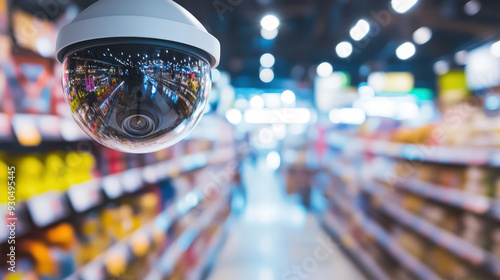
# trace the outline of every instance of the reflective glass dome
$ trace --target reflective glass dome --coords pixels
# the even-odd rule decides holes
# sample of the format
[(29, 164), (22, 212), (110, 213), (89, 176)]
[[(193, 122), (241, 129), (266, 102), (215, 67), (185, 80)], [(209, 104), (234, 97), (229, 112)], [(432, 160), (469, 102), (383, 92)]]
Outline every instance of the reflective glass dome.
[(70, 104), (73, 117), (79, 125), (91, 138), (104, 145), (116, 150), (132, 153), (145, 153), (157, 151), (177, 143), (191, 131), (204, 113), (211, 87), (209, 63), (201, 57), (171, 48), (144, 44), (121, 44), (86, 48), (72, 53), (64, 59), (63, 84), (66, 99)]

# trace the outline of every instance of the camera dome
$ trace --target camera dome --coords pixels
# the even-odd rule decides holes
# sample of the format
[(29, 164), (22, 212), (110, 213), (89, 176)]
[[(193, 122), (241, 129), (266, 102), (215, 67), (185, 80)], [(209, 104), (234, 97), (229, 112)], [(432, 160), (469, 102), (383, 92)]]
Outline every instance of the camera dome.
[(57, 41), (56, 58), (63, 63), (63, 89), (74, 118), (80, 127), (94, 140), (110, 148), (124, 152), (135, 153), (145, 153), (157, 151), (177, 143), (190, 132), (199, 121), (205, 110), (211, 88), (210, 69), (218, 65), (220, 54), (220, 44), (191, 14), (171, 0), (100, 0), (85, 10), (72, 22), (60, 30)]
[(84, 131), (99, 143), (117, 150), (134, 153), (146, 153), (170, 146), (183, 138), (197, 123), (203, 114), (207, 103), (211, 85), (210, 78), (210, 65), (204, 58), (169, 47), (154, 45), (154, 42), (142, 43), (124, 43), (91, 47), (70, 53), (63, 62), (63, 86), (65, 95), (76, 121)]

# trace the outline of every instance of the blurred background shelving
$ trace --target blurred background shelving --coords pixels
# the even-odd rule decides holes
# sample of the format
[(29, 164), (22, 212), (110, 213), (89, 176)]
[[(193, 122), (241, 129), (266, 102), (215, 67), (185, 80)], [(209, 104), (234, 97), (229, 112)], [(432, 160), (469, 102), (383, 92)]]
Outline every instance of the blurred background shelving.
[[(130, 280), (279, 279), (428, 280), (433, 279), (478, 280), (500, 279), (500, 6), (499, 0), (383, 0), (339, 0), (175, 1), (191, 12), (222, 43), (222, 63), (210, 73), (213, 81), (209, 104), (199, 125), (182, 142), (160, 152), (138, 155), (121, 153), (100, 146), (83, 133), (71, 116), (71, 105), (65, 102), (60, 79), (62, 67), (53, 57), (57, 31), (97, 0), (0, 0), (0, 170), (16, 167), (16, 273), (7, 270), (9, 229), (0, 225), (0, 279), (11, 280)], [(110, 97), (121, 85), (97, 68), (90, 70), (96, 97), (103, 112), (110, 110)], [(8, 172), (0, 172), (0, 217), (6, 221), (9, 215), (7, 192)], [(188, 91), (179, 104), (189, 109), (192, 95)], [(191, 69), (181, 69), (179, 78), (186, 82)], [(153, 85), (162, 77), (148, 76)]]

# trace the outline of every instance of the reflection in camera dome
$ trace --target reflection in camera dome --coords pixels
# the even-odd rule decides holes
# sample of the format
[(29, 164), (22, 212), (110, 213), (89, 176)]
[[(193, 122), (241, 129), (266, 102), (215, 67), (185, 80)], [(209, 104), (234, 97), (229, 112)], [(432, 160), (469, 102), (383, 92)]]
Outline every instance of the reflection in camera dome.
[(118, 46), (94, 47), (75, 52), (65, 59), (64, 66), (63, 86), (75, 120), (91, 137), (102, 144), (122, 151), (140, 153), (155, 151), (172, 145), (179, 141), (196, 125), (204, 111), (210, 90), (210, 66), (205, 60), (173, 49), (147, 45), (116, 45)]

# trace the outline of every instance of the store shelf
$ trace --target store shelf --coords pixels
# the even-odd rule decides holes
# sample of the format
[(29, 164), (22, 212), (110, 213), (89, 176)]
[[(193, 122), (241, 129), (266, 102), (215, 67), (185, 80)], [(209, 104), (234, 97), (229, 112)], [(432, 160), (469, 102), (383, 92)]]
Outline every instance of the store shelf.
[[(114, 200), (124, 195), (133, 193), (138, 191), (147, 183), (157, 183), (169, 177), (175, 177), (182, 173), (187, 172), (208, 165), (213, 165), (225, 163), (235, 158), (236, 155), (233, 147), (226, 147), (214, 151), (188, 155), (180, 158), (158, 163), (141, 168), (131, 169), (120, 173), (109, 175), (70, 187), (67, 192), (50, 191), (31, 198), (24, 202), (21, 202), (17, 215), (25, 215), (21, 212), (25, 207), (28, 214), (32, 219), (36, 227), (42, 228), (68, 218), (72, 209), (77, 213), (81, 213), (99, 205), (105, 201), (104, 195), (109, 199)], [(6, 242), (8, 236), (0, 232), (0, 243)], [(23, 236), (19, 233), (17, 237)]]
[[(491, 272), (498, 277), (500, 277), (500, 259), (490, 254), (482, 249), (468, 243), (462, 239), (448, 232), (437, 227), (421, 218), (416, 216), (397, 206), (389, 204), (382, 204), (380, 207), (382, 211), (400, 223), (414, 230), (439, 245), (448, 250), (457, 256), (475, 265), (483, 265)], [(363, 190), (378, 198), (382, 201), (389, 201), (390, 195), (386, 189), (376, 184), (372, 184), (366, 183), (361, 186)]]
[[(220, 251), (224, 241), (231, 227), (236, 221), (237, 215), (232, 212), (227, 219), (220, 227), (214, 235), (211, 240), (206, 249), (204, 254), (200, 260), (195, 268), (188, 274), (187, 279), (203, 279), (203, 276), (207, 269), (211, 269), (216, 258)], [(144, 280), (156, 280), (153, 278), (149, 279)]]
[[(160, 268), (159, 272), (162, 278), (169, 277), (172, 273), (176, 265), (182, 256), (188, 249), (192, 245), (195, 240), (204, 230), (210, 226), (218, 214), (226, 205), (231, 192), (227, 191), (225, 195), (221, 196), (215, 203), (215, 205), (203, 211), (202, 215), (198, 217), (194, 224), (182, 233), (166, 250), (160, 257), (157, 264), (154, 266)], [(150, 276), (149, 277), (145, 277), (145, 279), (156, 279)]]
[(15, 114), (11, 116), (4, 114), (0, 114), (0, 122), (2, 119), (9, 120), (12, 126), (5, 126), (0, 128), (0, 141), (3, 142), (16, 139), (18, 143), (24, 146), (36, 146), (42, 142), (53, 141), (61, 141), (72, 142), (76, 141), (89, 140), (89, 138), (78, 126), (72, 118), (65, 118), (55, 115)]
[[(484, 196), (467, 193), (459, 190), (447, 188), (446, 187), (433, 184), (410, 178), (396, 180), (393, 185), (399, 188), (422, 196), (446, 204), (453, 206), (478, 214), (486, 214), (496, 219), (500, 219), (500, 213), (499, 202), (490, 199)], [(379, 181), (386, 184), (391, 183), (381, 178), (375, 178)]]
[(382, 227), (368, 218), (361, 212), (354, 209), (348, 202), (348, 200), (338, 198), (334, 196), (332, 199), (334, 203), (345, 211), (351, 214), (358, 222), (365, 232), (375, 237), (378, 243), (404, 267), (413, 273), (421, 279), (426, 280), (438, 280), (441, 278), (435, 274), (427, 267), (408, 253), (397, 243), (393, 237), (382, 229)]
[[(89, 280), (102, 280), (107, 279), (106, 264), (110, 261), (119, 258), (123, 259), (127, 266), (131, 265), (136, 258), (141, 257), (134, 255), (132, 248), (137, 236), (140, 240), (146, 238), (149, 244), (153, 244), (154, 240), (153, 232), (157, 231), (165, 234), (173, 222), (185, 214), (191, 209), (197, 206), (203, 200), (203, 192), (199, 189), (195, 189), (187, 194), (181, 199), (168, 207), (162, 212), (151, 222), (137, 230), (132, 234), (124, 238), (99, 255), (93, 260), (77, 270), (77, 271), (66, 279), (69, 280), (78, 280), (82, 279)], [(195, 195), (198, 199), (192, 200)], [(191, 201), (197, 201), (194, 205)]]
[(345, 136), (337, 134), (331, 134), (327, 137), (327, 141), (331, 147), (341, 150), (352, 151), (375, 154), (375, 155), (407, 159), (408, 160), (415, 160), (447, 164), (468, 165), (487, 165), (495, 167), (500, 167), (500, 150), (483, 148), (471, 148), (453, 147), (439, 146), (419, 145), (398, 143), (381, 140), (366, 139), (354, 137)]
[(370, 279), (384, 280), (388, 280), (390, 279), (377, 264), (361, 247), (350, 235), (338, 221), (332, 213), (328, 212), (324, 214), (323, 221), (324, 225), (329, 232), (338, 240), (342, 243), (343, 248), (349, 252), (352, 256), (354, 258), (359, 262), (372, 278)]

